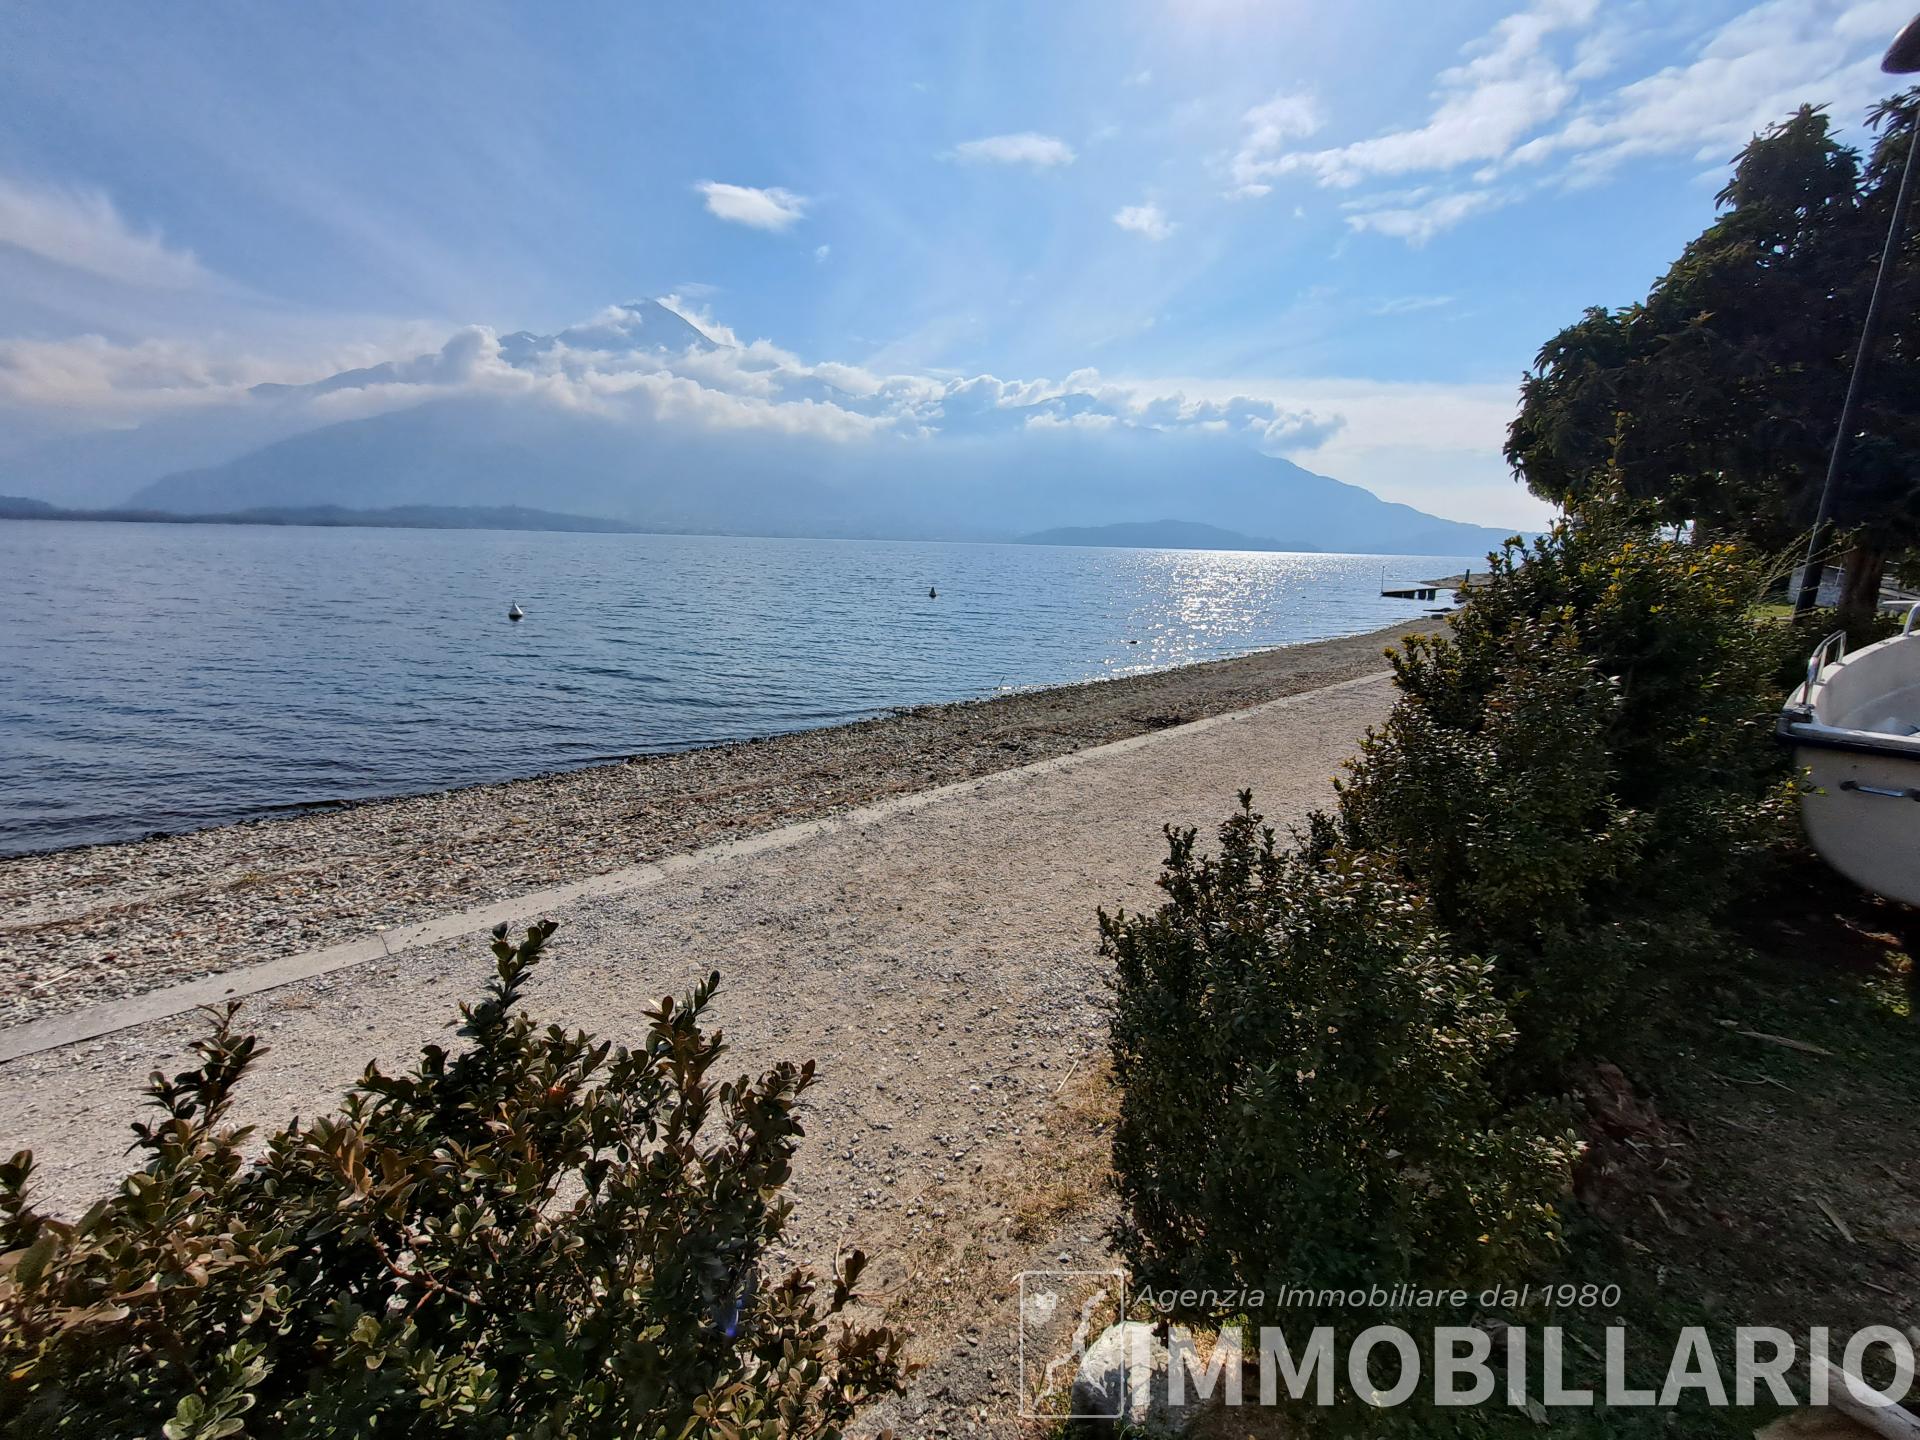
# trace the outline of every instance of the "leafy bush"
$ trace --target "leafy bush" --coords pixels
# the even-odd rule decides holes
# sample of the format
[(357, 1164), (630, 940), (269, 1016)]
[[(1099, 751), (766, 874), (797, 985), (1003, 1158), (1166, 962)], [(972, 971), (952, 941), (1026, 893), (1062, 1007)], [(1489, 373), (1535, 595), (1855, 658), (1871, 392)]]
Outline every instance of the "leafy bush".
[(898, 1386), (898, 1337), (844, 1319), (863, 1260), (855, 1252), (824, 1294), (802, 1273), (766, 1280), (762, 1264), (790, 1214), (783, 1199), (813, 1066), (777, 1065), (757, 1080), (712, 1078), (725, 1046), (700, 1024), (719, 977), (652, 1011), (647, 1041), (637, 1052), (534, 1023), (515, 1008), (554, 924), (541, 922), (516, 946), (496, 931), (496, 974), (482, 1003), (461, 1006), (463, 1052), (430, 1046), (403, 1077), (368, 1069), (338, 1115), (275, 1133), (258, 1164), (243, 1161), (247, 1130), (228, 1127), (234, 1089), (263, 1050), (225, 1014), (197, 1047), (199, 1068), (149, 1084), (158, 1119), (135, 1127), (146, 1164), (74, 1224), (39, 1214), (27, 1200), (33, 1158), (24, 1152), (0, 1169), (0, 1414), (7, 1435), (154, 1435), (199, 1440), (228, 1436), (836, 1436), (862, 1400)]
[(1160, 1289), (1260, 1290), (1276, 1306), (1283, 1286), (1350, 1288), (1405, 1282), (1470, 1286), (1491, 1278), (1511, 1279), (1557, 1243), (1556, 1197), (1566, 1188), (1575, 1146), (1535, 1111), (1502, 1116), (1484, 1075), (1512, 1037), (1485, 964), (1450, 952), (1419, 897), (1376, 858), (1332, 846), (1321, 856), (1279, 852), (1243, 793), (1240, 812), (1220, 828), (1218, 858), (1196, 856), (1194, 832), (1169, 830), (1170, 852), (1160, 884), (1169, 898), (1153, 915), (1101, 915), (1102, 948), (1117, 970), (1111, 1047), (1122, 1098), (1113, 1156), (1126, 1214), (1117, 1238), (1138, 1283)]
[(1760, 568), (1738, 547), (1671, 540), (1622, 501), (1594, 499), (1578, 524), (1503, 550), (1444, 636), (1412, 637), (1393, 661), (1400, 699), (1351, 765), (1334, 815), (1315, 816), (1297, 847), (1279, 852), (1244, 797), (1212, 860), (1195, 855), (1193, 831), (1171, 831), (1165, 903), (1153, 916), (1101, 917), (1103, 949), (1116, 966), (1113, 1059), (1123, 1094), (1113, 1156), (1125, 1212), (1118, 1239), (1140, 1282), (1159, 1290), (1349, 1289), (1406, 1282), (1469, 1289), (1483, 1276), (1518, 1279), (1557, 1242), (1556, 1203), (1576, 1148), (1537, 1101), (1560, 1091), (1570, 1064), (1647, 1007), (1641, 989), (1721, 943), (1718, 915), (1752, 872), (1754, 854), (1777, 837), (1790, 791), (1785, 758), (1766, 733), (1780, 698), (1775, 674), (1800, 641), (1789, 627), (1754, 624)]
[(1620, 703), (1618, 691), (1579, 655), (1568, 634), (1539, 623), (1516, 635), (1512, 660), (1476, 705), (1470, 723), (1447, 723), (1459, 653), (1443, 644), (1416, 645), (1396, 661), (1410, 682), (1407, 696), (1367, 739), (1341, 794), (1339, 835), (1347, 844), (1374, 847), (1431, 898), (1435, 917), (1459, 946), (1476, 948), (1494, 961), (1496, 988), (1525, 1043), (1511, 1063), (1524, 1071), (1550, 1068), (1600, 1028), (1641, 965), (1648, 935), (1613, 918), (1648, 844), (1647, 817), (1622, 805), (1605, 737)]
[(1753, 855), (1780, 834), (1789, 790), (1785, 755), (1766, 736), (1781, 697), (1775, 676), (1799, 642), (1789, 627), (1755, 625), (1750, 608), (1762, 584), (1757, 564), (1736, 545), (1696, 546), (1665, 537), (1623, 505), (1594, 503), (1577, 527), (1563, 524), (1528, 547), (1512, 541), (1493, 561), (1488, 588), (1472, 592), (1447, 637), (1412, 637), (1393, 661), (1401, 697), (1388, 721), (1365, 742), (1340, 793), (1337, 835), (1346, 846), (1384, 855), (1432, 902), (1435, 918), (1461, 949), (1490, 958), (1521, 1037), (1510, 1079), (1517, 1088), (1553, 1083), (1575, 1051), (1606, 1041), (1628, 1009), (1622, 1000), (1653, 975), (1717, 945), (1716, 919), (1753, 869)]

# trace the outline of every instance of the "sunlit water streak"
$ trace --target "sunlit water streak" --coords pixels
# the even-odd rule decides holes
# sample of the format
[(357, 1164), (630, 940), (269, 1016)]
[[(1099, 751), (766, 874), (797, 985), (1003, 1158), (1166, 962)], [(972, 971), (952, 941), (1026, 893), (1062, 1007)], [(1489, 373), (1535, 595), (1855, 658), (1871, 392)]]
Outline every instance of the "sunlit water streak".
[[(842, 722), (897, 707), (1140, 671), (1375, 628), (1419, 613), (1419, 606), (1378, 596), (1379, 581), (1457, 573), (1468, 559), (1132, 550), (897, 542), (0, 521), (0, 571), (8, 585), (0, 631), (0, 855), (194, 828), (282, 809), (530, 775), (605, 759)], [(528, 612), (519, 625), (504, 616), (514, 600)]]

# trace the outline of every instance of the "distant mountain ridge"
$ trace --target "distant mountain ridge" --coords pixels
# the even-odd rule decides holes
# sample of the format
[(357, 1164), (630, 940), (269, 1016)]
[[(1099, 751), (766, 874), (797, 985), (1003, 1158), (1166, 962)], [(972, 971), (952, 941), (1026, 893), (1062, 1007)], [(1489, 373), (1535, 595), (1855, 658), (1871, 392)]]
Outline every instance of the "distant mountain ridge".
[(128, 430), (73, 436), (0, 460), (0, 488), (74, 508), (97, 506), (215, 517), (297, 510), (389, 511), (399, 507), (511, 509), (536, 498), (544, 513), (607, 517), (607, 523), (637, 530), (852, 538), (996, 540), (1088, 525), (1159, 526), (1175, 502), (1186, 523), (1238, 536), (1143, 542), (1351, 552), (1477, 555), (1499, 545), (1511, 531), (1445, 519), (1314, 472), (1259, 448), (1280, 417), (1270, 400), (1128, 402), (1125, 393), (996, 380), (873, 375), (852, 366), (807, 363), (763, 341), (739, 346), (654, 299), (623, 305), (549, 335), (460, 330), (438, 352), (341, 372), (306, 384), (256, 384), (229, 403), (175, 411)]

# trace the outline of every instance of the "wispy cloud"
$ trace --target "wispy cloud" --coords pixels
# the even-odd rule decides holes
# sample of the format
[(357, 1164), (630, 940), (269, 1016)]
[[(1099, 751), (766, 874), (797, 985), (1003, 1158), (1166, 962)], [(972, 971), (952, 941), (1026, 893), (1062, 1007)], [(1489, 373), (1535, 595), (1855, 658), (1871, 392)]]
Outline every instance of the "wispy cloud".
[(120, 423), (126, 414), (141, 415), (182, 405), (204, 405), (232, 399), (249, 384), (268, 376), (248, 369), (245, 362), (212, 355), (204, 347), (159, 339), (120, 345), (94, 334), (58, 340), (0, 339), (0, 404), (91, 412), (104, 423)]
[[(1419, 244), (1475, 215), (1512, 203), (1518, 193), (1494, 187), (1529, 172), (1533, 184), (1576, 184), (1599, 178), (1629, 159), (1665, 154), (1722, 163), (1751, 135), (1804, 103), (1829, 104), (1846, 124), (1888, 86), (1874, 64), (1878, 48), (1910, 13), (1901, 0), (1766, 0), (1683, 41), (1667, 32), (1660, 43), (1685, 59), (1622, 84), (1622, 58), (1647, 41), (1649, 21), (1602, 13), (1597, 0), (1537, 0), (1497, 22), (1436, 77), (1432, 106), (1424, 122), (1322, 150), (1290, 148), (1290, 141), (1317, 128), (1318, 113), (1301, 96), (1283, 95), (1245, 115), (1245, 134), (1231, 166), (1235, 197), (1265, 196), (1282, 176), (1299, 175), (1327, 188), (1347, 189), (1433, 177), (1414, 199), (1382, 195), (1348, 205), (1347, 225)], [(1440, 177), (1470, 171), (1472, 185), (1437, 190)]]
[(1122, 229), (1139, 234), (1155, 242), (1163, 241), (1171, 235), (1176, 227), (1156, 201), (1148, 201), (1141, 204), (1123, 207), (1113, 215), (1113, 223)]
[(1706, 34), (1690, 58), (1583, 102), (1561, 128), (1517, 147), (1509, 158), (1515, 164), (1535, 164), (1561, 156), (1572, 180), (1592, 177), (1638, 156), (1672, 154), (1723, 162), (1754, 132), (1785, 117), (1801, 103), (1829, 104), (1842, 124), (1853, 123), (1868, 104), (1895, 86), (1876, 66), (1878, 51), (1913, 11), (1903, 0), (1767, 0)]
[(779, 187), (760, 188), (703, 180), (694, 187), (704, 197), (707, 210), (719, 219), (773, 232), (785, 231), (804, 216), (810, 203), (808, 198)]
[(1564, 110), (1575, 97), (1577, 86), (1545, 46), (1556, 32), (1584, 27), (1597, 12), (1597, 0), (1540, 0), (1535, 5), (1499, 21), (1488, 34), (1469, 47), (1467, 60), (1440, 73), (1432, 112), (1426, 124), (1319, 151), (1289, 153), (1272, 160), (1262, 173), (1275, 174), (1297, 170), (1312, 174), (1321, 185), (1350, 188), (1367, 178), (1455, 168), (1502, 159), (1521, 141)]
[(1356, 232), (1371, 232), (1404, 240), (1416, 247), (1469, 218), (1508, 203), (1508, 197), (1490, 190), (1468, 190), (1432, 194), (1420, 190), (1398, 199), (1349, 202), (1346, 223)]
[(376, 340), (295, 342), (278, 351), (237, 348), (228, 337), (200, 339), (154, 338), (125, 342), (90, 333), (60, 339), (0, 338), (0, 411), (10, 408), (74, 420), (80, 428), (119, 427), (166, 411), (246, 402), (248, 389), (262, 382), (300, 384), (324, 375), (416, 356), (422, 343), (441, 344), (433, 329), (409, 327)]
[(1454, 297), (1447, 295), (1410, 295), (1385, 298), (1375, 301), (1366, 307), (1370, 315), (1382, 317), (1416, 313), (1448, 307), (1454, 303)]
[(1077, 157), (1071, 146), (1058, 137), (1032, 132), (1021, 132), (990, 136), (963, 142), (952, 148), (951, 157), (965, 163), (983, 163), (1028, 166), (1037, 169), (1048, 169), (1072, 164)]
[(1288, 142), (1314, 134), (1326, 123), (1318, 102), (1306, 93), (1282, 93), (1246, 111), (1242, 118), (1246, 130), (1231, 166), (1236, 198), (1265, 195), (1272, 187), (1265, 181), (1279, 172), (1281, 156)]
[(156, 231), (139, 231), (128, 223), (105, 192), (91, 187), (41, 185), (0, 177), (0, 245), (12, 246), (51, 263), (133, 287), (162, 290), (187, 290), (212, 279), (191, 252), (169, 246)]

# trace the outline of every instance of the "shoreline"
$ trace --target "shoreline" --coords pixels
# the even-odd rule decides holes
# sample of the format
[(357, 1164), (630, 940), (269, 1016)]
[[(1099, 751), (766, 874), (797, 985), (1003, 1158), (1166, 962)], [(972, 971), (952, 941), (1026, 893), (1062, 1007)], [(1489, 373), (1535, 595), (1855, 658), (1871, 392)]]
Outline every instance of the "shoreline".
[(303, 951), (853, 808), (863, 803), (997, 772), (1379, 671), (1382, 651), (1401, 635), (1438, 628), (1442, 621), (1412, 617), (1382, 630), (1150, 672), (905, 709), (847, 724), (640, 756), (503, 782), (332, 805), (181, 833), (0, 858), (0, 897), (9, 912), (0, 927), (0, 1026), (9, 1026)]
[[(764, 734), (670, 742), (657, 749), (600, 755), (575, 764), (497, 779), (474, 780), (422, 790), (405, 790), (354, 797), (280, 801), (248, 813), (180, 829), (153, 829), (136, 835), (0, 854), (0, 901), (20, 899), (8, 882), (7, 867), (80, 855), (179, 842), (209, 834), (349, 814), (366, 808), (546, 784), (600, 770), (668, 761), (695, 754), (715, 754), (793, 741), (806, 736), (845, 734), (895, 722), (1110, 686), (1123, 686), (1217, 666), (1229, 667), (1281, 654), (1377, 639), (1381, 651), (1403, 635), (1439, 628), (1442, 623), (1423, 610), (1418, 618), (1351, 635), (1273, 645), (1242, 654), (1181, 663), (1149, 671), (998, 689), (994, 693), (959, 699), (884, 706), (843, 719)], [(1210, 709), (1172, 718), (1152, 716), (1170, 724), (1222, 712)], [(10, 928), (0, 921), (0, 972), (9, 957), (4, 943)], [(0, 973), (0, 1025), (5, 1024), (5, 975)], [(1162, 727), (1150, 724), (1112, 738)], [(1294, 686), (1274, 695), (1297, 693)]]

